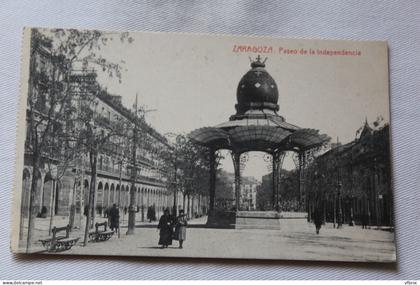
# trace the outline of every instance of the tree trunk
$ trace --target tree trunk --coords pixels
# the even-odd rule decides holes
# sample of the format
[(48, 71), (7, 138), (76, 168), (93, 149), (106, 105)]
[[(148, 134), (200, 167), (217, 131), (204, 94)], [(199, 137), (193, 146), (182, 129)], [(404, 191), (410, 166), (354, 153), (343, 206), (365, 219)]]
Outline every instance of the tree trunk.
[(82, 158), (82, 172), (80, 184), (79, 189), (78, 188), (79, 194), (78, 199), (76, 202), (76, 214), (75, 218), (77, 222), (77, 228), (80, 229), (82, 228), (82, 223), (84, 207), (85, 200), (84, 202), (85, 192), (85, 181), (84, 176), (85, 172), (84, 167), (84, 161)]
[(91, 181), (90, 185), (89, 194), (86, 217), (86, 222), (84, 236), (84, 246), (86, 246), (88, 241), (89, 229), (93, 226), (95, 213), (94, 200), (96, 185), (96, 174), (97, 158), (97, 154), (91, 152), (90, 155), (91, 177)]
[(201, 195), (200, 193), (197, 197), (197, 211), (198, 215), (201, 215)]
[(175, 162), (174, 167), (174, 184), (173, 182), (174, 187), (173, 204), (173, 208), (172, 212), (173, 216), (177, 216), (178, 207), (177, 195), (178, 195), (177, 188), (177, 166)]
[(54, 212), (55, 199), (56, 183), (56, 179), (52, 180), (52, 189), (50, 197), (50, 213), (49, 230), (49, 235), (53, 234), (52, 233), (52, 228)]
[[(124, 209), (121, 206), (121, 197), (122, 179), (122, 159), (119, 164), (119, 183), (118, 200), (118, 207), (120, 212), (124, 213)], [(120, 233), (121, 223), (118, 228), (118, 238), (120, 238)]]
[(217, 171), (216, 162), (215, 151), (211, 148), (209, 155), (209, 161), (210, 165), (209, 166), (209, 175), (210, 173), (209, 182), (210, 185), (209, 190), (210, 200), (210, 204), (209, 206), (210, 210), (214, 210), (215, 204), (215, 198), (216, 185)]
[(194, 205), (195, 207), (194, 198), (194, 194), (191, 201), (191, 210), (192, 208), (191, 213), (191, 218), (195, 218), (195, 210)]
[(190, 198), (191, 198), (189, 194), (187, 196), (187, 219), (190, 219), (191, 217), (191, 213), (190, 202)]
[(186, 198), (186, 194), (183, 193), (183, 204), (182, 208), (185, 214), (185, 212), (186, 200), (185, 202)]
[(39, 154), (35, 151), (33, 152), (32, 169), (32, 177), (30, 193), (29, 202), (28, 228), (27, 243), (26, 248), (26, 252), (29, 253), (31, 248), (35, 223), (36, 214), (35, 209), (35, 203), (37, 192), (37, 181), (38, 177), (37, 172), (39, 168), (40, 161)]
[(77, 179), (75, 179), (74, 182), (72, 194), (72, 199), (70, 207), (70, 211), (69, 220), (70, 231), (72, 231), (74, 227), (75, 215), (75, 199), (77, 183)]
[[(131, 187), (129, 190), (129, 194), (128, 223), (126, 235), (130, 235), (134, 234), (135, 226), (136, 208), (135, 210), (136, 204), (135, 194), (136, 190), (135, 185), (136, 185), (137, 173), (136, 152), (137, 148), (137, 125), (135, 125), (133, 133), (132, 157), (131, 185)], [(136, 106), (136, 115), (137, 113), (137, 104)]]

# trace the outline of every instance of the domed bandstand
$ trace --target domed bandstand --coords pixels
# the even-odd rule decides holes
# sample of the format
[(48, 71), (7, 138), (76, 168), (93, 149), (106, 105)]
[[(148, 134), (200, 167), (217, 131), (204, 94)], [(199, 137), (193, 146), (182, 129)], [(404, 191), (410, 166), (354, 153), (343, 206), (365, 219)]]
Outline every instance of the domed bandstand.
[(231, 151), (235, 175), (235, 196), (236, 218), (240, 211), (241, 163), (244, 163), (244, 154), (251, 151), (258, 151), (265, 152), (269, 157), (272, 164), (272, 208), (278, 218), (280, 209), (279, 204), (279, 173), (284, 153), (290, 150), (299, 154), (299, 191), (302, 205), (305, 205), (304, 177), (305, 153), (312, 149), (325, 145), (331, 139), (326, 135), (320, 134), (317, 130), (304, 128), (288, 123), (284, 118), (278, 114), (279, 108), (278, 102), (279, 94), (276, 82), (265, 69), (265, 63), (259, 55), (251, 64), (251, 68), (241, 79), (237, 88), (237, 95), (236, 114), (232, 115), (228, 121), (213, 127), (205, 127), (194, 130), (189, 134), (189, 138), (195, 143), (208, 148), (210, 152), (210, 210), (208, 223), (211, 223), (212, 215), (215, 205), (215, 191), (216, 179), (215, 152), (223, 149)]

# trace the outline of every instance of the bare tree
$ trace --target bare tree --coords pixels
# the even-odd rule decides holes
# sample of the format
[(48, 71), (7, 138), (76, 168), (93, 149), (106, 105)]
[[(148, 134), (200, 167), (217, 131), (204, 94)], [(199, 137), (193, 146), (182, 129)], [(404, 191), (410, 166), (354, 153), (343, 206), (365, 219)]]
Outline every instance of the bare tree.
[[(71, 105), (73, 94), (70, 85), (70, 78), (76, 63), (80, 62), (84, 68), (93, 63), (101, 66), (103, 72), (107, 72), (109, 76), (115, 76), (121, 79), (121, 65), (117, 63), (111, 63), (95, 53), (112, 38), (112, 34), (104, 34), (98, 31), (63, 30), (59, 29), (48, 31), (33, 29), (31, 33), (31, 51), (29, 73), (29, 85), (27, 105), (27, 136), (26, 147), (31, 153), (32, 180), (30, 188), (28, 233), (26, 250), (29, 251), (32, 243), (36, 210), (35, 203), (38, 192), (37, 185), (43, 163), (49, 160), (48, 154), (51, 142), (66, 125), (74, 110)], [(126, 33), (120, 34), (120, 40), (131, 42), (132, 38)]]
[(72, 133), (75, 139), (74, 144), (80, 152), (84, 153), (89, 157), (90, 174), (91, 178), (89, 192), (88, 201), (86, 207), (88, 210), (86, 214), (86, 223), (84, 239), (84, 244), (87, 244), (88, 231), (94, 225), (95, 210), (94, 203), (95, 197), (98, 155), (121, 155), (119, 149), (124, 148), (125, 140), (129, 138), (132, 131), (131, 122), (125, 118), (121, 116), (109, 118), (100, 113), (97, 109), (99, 98), (107, 96), (106, 92), (102, 90), (97, 85), (97, 89), (78, 98), (80, 112), (75, 119), (76, 123)]

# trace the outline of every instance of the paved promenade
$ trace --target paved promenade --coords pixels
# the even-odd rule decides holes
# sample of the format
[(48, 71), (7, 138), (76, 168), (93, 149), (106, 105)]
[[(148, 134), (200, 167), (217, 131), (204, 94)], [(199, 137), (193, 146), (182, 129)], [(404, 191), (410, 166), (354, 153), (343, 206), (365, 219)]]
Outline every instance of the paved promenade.
[(187, 239), (182, 250), (178, 248), (178, 242), (174, 241), (172, 246), (166, 249), (160, 249), (158, 244), (159, 233), (154, 225), (143, 224), (136, 227), (135, 235), (127, 236), (122, 234), (121, 238), (113, 237), (110, 241), (99, 243), (89, 243), (86, 247), (76, 246), (63, 254), (85, 254), (158, 256), (179, 257), (212, 257), (216, 258), (227, 257), (236, 258), (289, 259), (300, 260), (304, 259), (319, 260), (366, 261), (391, 261), (395, 259), (394, 252), (394, 234), (386, 231), (370, 229), (364, 231), (358, 226), (353, 227), (345, 226), (340, 229), (333, 229), (332, 224), (328, 224), (321, 229), (320, 235), (316, 235), (314, 226), (303, 219), (289, 219), (281, 220), (281, 230), (262, 230), (208, 229), (199, 225), (205, 223), (205, 218), (190, 221), (190, 226), (187, 231)]
[[(305, 218), (280, 219), (280, 230), (234, 229), (215, 229), (205, 228), (206, 217), (190, 220), (186, 239), (183, 249), (178, 249), (178, 242), (174, 241), (172, 246), (166, 249), (161, 249), (158, 245), (159, 233), (157, 229), (157, 222), (150, 223), (137, 221), (134, 235), (126, 236), (127, 219), (122, 223), (120, 239), (116, 233), (109, 241), (95, 243), (90, 241), (85, 247), (80, 242), (70, 250), (58, 254), (71, 254), (84, 255), (88, 254), (101, 255), (142, 256), (193, 257), (209, 257), (218, 258), (227, 257), (234, 258), (287, 259), (300, 260), (304, 259), (317, 260), (369, 261), (391, 261), (395, 260), (394, 251), (394, 234), (387, 231), (376, 229), (363, 230), (360, 226), (351, 227), (345, 224), (342, 229), (334, 229), (332, 224), (327, 224), (321, 228), (320, 234), (316, 236), (314, 224), (308, 223)], [(36, 219), (35, 241), (48, 236), (49, 219)], [(54, 225), (61, 226), (68, 224), (68, 217), (54, 217)], [(71, 236), (75, 237), (79, 236), (83, 240), (83, 228), (72, 231)], [(44, 249), (39, 242), (32, 248), (33, 252), (43, 252)], [(104, 221), (104, 218), (97, 217), (95, 221)]]

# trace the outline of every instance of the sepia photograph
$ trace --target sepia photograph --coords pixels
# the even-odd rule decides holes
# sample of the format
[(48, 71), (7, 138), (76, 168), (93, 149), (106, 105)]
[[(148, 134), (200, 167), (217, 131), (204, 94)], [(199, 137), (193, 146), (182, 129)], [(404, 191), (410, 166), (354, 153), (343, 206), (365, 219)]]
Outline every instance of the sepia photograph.
[(17, 253), (39, 253), (55, 255), (151, 256), (157, 257), (298, 260), (394, 263), (396, 259), (390, 132), (388, 45), (383, 41), (353, 41), (188, 34), (106, 31), (51, 28), (24, 28), (22, 43), (21, 88), (16, 153), (15, 184), (12, 210), (11, 251)]

